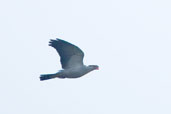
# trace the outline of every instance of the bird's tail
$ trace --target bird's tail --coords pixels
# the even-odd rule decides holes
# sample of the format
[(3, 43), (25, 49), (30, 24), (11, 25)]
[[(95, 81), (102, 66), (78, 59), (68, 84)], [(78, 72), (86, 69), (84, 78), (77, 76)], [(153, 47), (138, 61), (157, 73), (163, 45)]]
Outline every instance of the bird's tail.
[(59, 73), (51, 74), (46, 74), (40, 75), (40, 81), (42, 81), (54, 78), (58, 77), (59, 78), (66, 78), (64, 77), (63, 77), (61, 72), (57, 72)]

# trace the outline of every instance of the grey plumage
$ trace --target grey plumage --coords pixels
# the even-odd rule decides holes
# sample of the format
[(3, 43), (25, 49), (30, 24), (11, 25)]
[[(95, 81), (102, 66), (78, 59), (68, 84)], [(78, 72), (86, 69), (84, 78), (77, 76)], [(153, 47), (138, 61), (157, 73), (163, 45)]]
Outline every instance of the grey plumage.
[(84, 54), (82, 50), (78, 47), (66, 41), (59, 39), (55, 39), (57, 40), (50, 40), (49, 45), (50, 46), (54, 47), (58, 53), (60, 57), (60, 60), (63, 70), (60, 71), (54, 74), (45, 74), (40, 76), (40, 79), (41, 81), (50, 79), (58, 77), (59, 78), (77, 78), (82, 76), (93, 70), (98, 69), (98, 67), (97, 65), (93, 65), (85, 66), (83, 63)]

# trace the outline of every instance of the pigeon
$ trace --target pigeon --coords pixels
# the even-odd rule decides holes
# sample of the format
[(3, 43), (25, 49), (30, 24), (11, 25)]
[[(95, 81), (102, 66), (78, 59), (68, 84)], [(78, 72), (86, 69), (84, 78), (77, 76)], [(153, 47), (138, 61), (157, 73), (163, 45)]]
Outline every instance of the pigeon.
[(66, 78), (77, 78), (81, 77), (86, 74), (94, 70), (98, 70), (99, 68), (99, 66), (97, 65), (87, 65), (89, 66), (84, 65), (83, 60), (84, 56), (84, 52), (78, 47), (66, 41), (62, 40), (58, 38), (55, 40), (51, 39), (49, 43), (49, 47), (50, 46), (54, 48), (55, 48), (58, 53), (60, 57), (61, 67), (62, 65), (62, 70), (59, 70), (57, 73), (53, 74), (44, 74), (40, 75), (40, 81), (42, 81), (55, 78), (65, 79)]

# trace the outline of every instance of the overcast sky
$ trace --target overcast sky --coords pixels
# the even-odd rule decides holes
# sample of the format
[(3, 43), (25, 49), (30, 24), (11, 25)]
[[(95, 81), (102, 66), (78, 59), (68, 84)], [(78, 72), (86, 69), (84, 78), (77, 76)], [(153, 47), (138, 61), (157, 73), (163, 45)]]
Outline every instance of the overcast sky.
[[(171, 114), (171, 24), (171, 0), (79, 0), (0, 0), (0, 7), (0, 71), (1, 75), (0, 84), (0, 113), (3, 114)], [(78, 79), (54, 79), (41, 82), (39, 79), (40, 74), (54, 73), (61, 69), (58, 55), (54, 49), (48, 46), (49, 39), (61, 38), (78, 46), (84, 51), (85, 55), (84, 63), (88, 65), (93, 64), (99, 65), (100, 71), (94, 71)]]

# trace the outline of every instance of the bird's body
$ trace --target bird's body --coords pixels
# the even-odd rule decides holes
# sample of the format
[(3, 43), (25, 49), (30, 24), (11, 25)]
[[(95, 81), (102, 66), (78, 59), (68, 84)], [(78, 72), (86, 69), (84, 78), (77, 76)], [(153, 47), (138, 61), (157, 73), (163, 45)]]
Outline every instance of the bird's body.
[(88, 73), (93, 70), (98, 69), (98, 66), (96, 65), (92, 65), (86, 66), (83, 64), (83, 60), (84, 54), (81, 49), (74, 45), (70, 43), (60, 39), (56, 39), (58, 40), (51, 40), (49, 45), (55, 48), (59, 54), (61, 63), (62, 65), (63, 70), (61, 70), (58, 72), (54, 74), (45, 74), (40, 76), (40, 79), (41, 81), (58, 77), (59, 78), (78, 78)]

